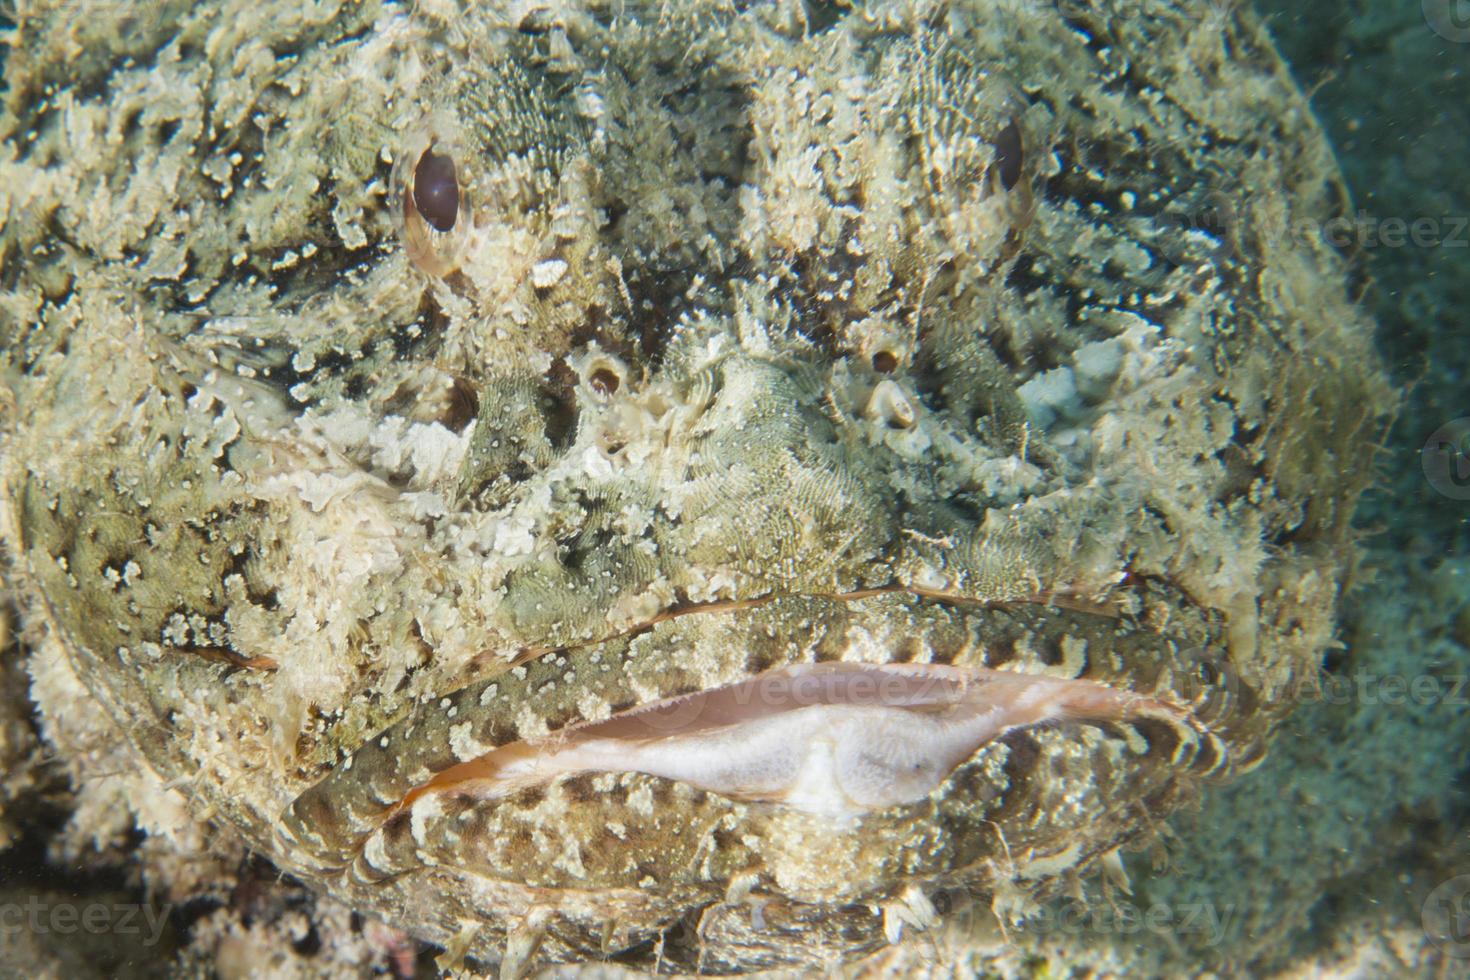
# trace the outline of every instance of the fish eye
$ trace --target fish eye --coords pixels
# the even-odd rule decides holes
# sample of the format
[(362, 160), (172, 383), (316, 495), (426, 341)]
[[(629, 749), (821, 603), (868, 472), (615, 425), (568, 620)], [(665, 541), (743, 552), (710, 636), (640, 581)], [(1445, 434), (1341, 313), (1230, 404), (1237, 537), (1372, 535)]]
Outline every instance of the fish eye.
[(992, 142), (995, 155), (995, 164), (1002, 188), (1009, 192), (1021, 179), (1024, 160), (1024, 149), (1020, 130), (1013, 119), (996, 137)]
[(454, 226), (458, 216), (460, 193), (454, 161), (448, 156), (435, 153), (432, 146), (423, 153), (415, 167), (412, 192), (414, 208), (432, 228), (442, 233), (450, 231)]

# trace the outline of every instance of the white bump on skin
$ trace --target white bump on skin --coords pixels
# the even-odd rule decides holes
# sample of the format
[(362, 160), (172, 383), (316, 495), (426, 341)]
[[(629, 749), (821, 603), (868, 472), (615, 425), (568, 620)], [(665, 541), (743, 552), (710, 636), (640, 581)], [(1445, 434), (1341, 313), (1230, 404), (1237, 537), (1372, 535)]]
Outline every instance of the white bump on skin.
[(556, 283), (564, 276), (568, 269), (568, 263), (559, 259), (548, 259), (537, 263), (531, 270), (531, 278), (534, 286), (538, 288), (546, 288)]
[(473, 725), (469, 722), (464, 722), (450, 727), (449, 732), (450, 747), (456, 758), (462, 761), (467, 761), (485, 754), (493, 750), (493, 745), (488, 745), (473, 737)]

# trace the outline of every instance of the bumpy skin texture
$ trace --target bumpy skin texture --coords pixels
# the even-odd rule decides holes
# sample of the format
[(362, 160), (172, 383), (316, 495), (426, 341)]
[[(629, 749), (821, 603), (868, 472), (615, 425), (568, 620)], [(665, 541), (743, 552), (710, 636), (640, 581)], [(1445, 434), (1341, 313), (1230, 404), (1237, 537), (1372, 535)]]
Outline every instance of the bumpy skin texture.
[[(1261, 232), (1328, 220), (1345, 206), (1329, 150), (1253, 17), (1206, 3), (909, 4), (856, 15), (818, 5), (680, 5), (633, 18), (621, 3), (541, 8), (252, 3), (164, 12), (66, 64), (30, 53), (115, 27), (125, 8), (27, 10), (10, 60), (0, 156), (0, 301), (8, 383), (2, 517), (32, 623), (58, 634), (77, 674), (150, 766), (290, 873), (432, 941), (488, 961), (609, 957), (670, 969), (734, 970), (852, 956), (929, 917), (928, 888), (972, 886), (1007, 911), (1067, 883), (1152, 827), (1205, 777), (1248, 768), (1278, 715), (1274, 693), (1312, 669), (1329, 639), (1354, 498), (1369, 477), (1370, 440), (1389, 400), (1338, 255), (1316, 240)], [(501, 744), (788, 664), (820, 660), (935, 662), (1084, 678), (1157, 699), (1188, 720), (1019, 730), (983, 747), (928, 798), (846, 824), (638, 774), (577, 775), (494, 803), (431, 793), (395, 815), (383, 809), (437, 772)], [(439, 232), (413, 208), (417, 163), (430, 148), (456, 163), (458, 220)]]

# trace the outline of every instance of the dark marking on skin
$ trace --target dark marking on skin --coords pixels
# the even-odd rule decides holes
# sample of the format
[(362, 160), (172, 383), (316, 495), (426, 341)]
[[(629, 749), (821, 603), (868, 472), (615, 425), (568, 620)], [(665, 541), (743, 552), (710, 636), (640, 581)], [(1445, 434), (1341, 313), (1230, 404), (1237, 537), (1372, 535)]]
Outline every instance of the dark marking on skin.
[(1017, 654), (1013, 639), (1008, 636), (1001, 636), (987, 643), (985, 651), (985, 664), (990, 667), (996, 667), (1014, 660)]
[(1063, 662), (1063, 655), (1059, 640), (1048, 637), (1038, 644), (1037, 655), (1040, 662), (1048, 666), (1056, 666)]

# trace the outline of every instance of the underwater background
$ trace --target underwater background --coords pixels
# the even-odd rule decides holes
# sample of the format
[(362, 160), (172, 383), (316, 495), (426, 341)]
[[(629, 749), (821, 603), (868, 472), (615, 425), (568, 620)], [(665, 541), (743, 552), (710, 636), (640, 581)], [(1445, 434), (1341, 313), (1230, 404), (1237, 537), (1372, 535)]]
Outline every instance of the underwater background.
[[(1353, 976), (1469, 976), (1470, 814), (1466, 797), (1470, 742), (1470, 698), (1462, 688), (1470, 669), (1470, 466), (1470, 235), (1470, 5), (1447, 0), (1261, 0), (1258, 8), (1330, 136), (1353, 198), (1352, 240), (1365, 304), (1378, 320), (1378, 340), (1404, 401), (1384, 440), (1377, 481), (1357, 514), (1367, 548), (1356, 586), (1346, 599), (1341, 648), (1328, 654), (1320, 697), (1293, 716), (1262, 771), (1210, 797), (1194, 825), (1180, 821), (1185, 847), (1163, 892), (1237, 907), (1245, 921), (1201, 959), (1201, 967), (1250, 964), (1256, 972)], [(1400, 238), (1394, 229), (1417, 222), (1425, 235)]]
[[(1129, 858), (1131, 892), (1108, 914), (1073, 912), (1062, 902), (1027, 935), (1000, 935), (985, 909), (952, 895), (942, 912), (971, 937), (968, 955), (905, 949), (888, 968), (949, 976), (994, 969), (1041, 976), (1110, 971), (1164, 974), (1186, 968), (1221, 975), (1470, 976), (1470, 514), (1470, 58), (1470, 4), (1460, 0), (1262, 0), (1256, 4), (1332, 139), (1355, 202), (1351, 237), (1363, 301), (1378, 321), (1379, 345), (1404, 396), (1378, 461), (1378, 478), (1358, 513), (1365, 555), (1345, 604), (1340, 647), (1328, 653), (1322, 684), (1287, 722), (1265, 764), (1251, 776), (1210, 792), (1201, 808), (1175, 816), (1167, 847)], [(188, 949), (197, 923), (214, 907), (168, 909), (168, 921), (154, 937), (39, 936), (36, 948), (19, 949), (13, 934), (0, 934), (0, 969), (22, 961), (64, 976), (157, 976), (169, 963), (201, 966)], [(20, 843), (0, 854), (0, 902), (39, 890), (122, 903), (142, 901), (124, 874), (78, 871), (65, 878), (44, 862), (46, 827), (63, 817), (63, 790), (27, 786), (34, 823)], [(0, 697), (24, 697), (17, 676), (7, 674)], [(265, 896), (273, 870), (242, 868), (241, 880), (259, 875)], [(0, 33), (13, 27), (9, 2), (0, 2)], [(433, 950), (417, 958), (420, 975), (433, 975)], [(305, 954), (312, 940), (305, 932), (284, 942)]]

